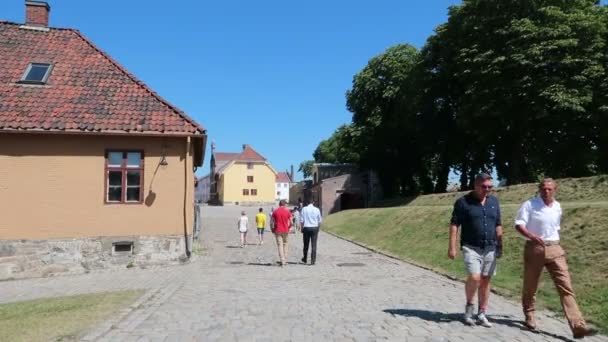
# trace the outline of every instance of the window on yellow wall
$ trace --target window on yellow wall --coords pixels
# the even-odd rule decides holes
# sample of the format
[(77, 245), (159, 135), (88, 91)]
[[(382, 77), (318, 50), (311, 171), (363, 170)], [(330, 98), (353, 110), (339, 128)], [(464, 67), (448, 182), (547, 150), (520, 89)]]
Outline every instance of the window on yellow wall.
[(106, 190), (105, 203), (142, 203), (143, 195), (143, 170), (144, 166), (143, 151), (106, 151), (105, 160), (106, 158), (105, 166)]
[(248, 162), (247, 164), (247, 168), (249, 169), (253, 169), (253, 163), (252, 162)]
[(251, 189), (251, 195), (253, 196), (257, 196), (257, 189)]
[(243, 194), (244, 196), (248, 196), (249, 194), (249, 189), (243, 189)]
[(247, 182), (249, 183), (253, 183), (254, 181), (254, 176), (247, 176)]

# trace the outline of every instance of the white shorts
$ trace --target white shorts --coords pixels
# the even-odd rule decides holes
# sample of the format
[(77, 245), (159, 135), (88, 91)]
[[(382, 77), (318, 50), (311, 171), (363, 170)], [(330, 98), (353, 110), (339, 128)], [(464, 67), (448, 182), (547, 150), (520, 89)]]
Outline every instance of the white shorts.
[(462, 246), (462, 249), (465, 267), (468, 274), (480, 274), (485, 277), (496, 275), (497, 260), (495, 254), (495, 250), (489, 248), (483, 249), (470, 246)]
[(246, 233), (247, 232), (247, 228), (239, 228), (239, 231), (242, 233)]

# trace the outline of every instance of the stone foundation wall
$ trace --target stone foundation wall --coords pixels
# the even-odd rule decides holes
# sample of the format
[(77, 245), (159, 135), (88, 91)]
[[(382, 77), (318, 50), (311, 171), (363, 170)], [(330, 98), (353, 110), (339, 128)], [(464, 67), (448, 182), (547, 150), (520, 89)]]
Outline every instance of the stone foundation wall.
[(143, 267), (162, 264), (177, 263), (186, 258), (186, 253), (183, 234), (169, 236), (136, 236), (46, 240), (0, 240), (0, 280), (51, 276), (61, 274), (78, 274), (100, 269), (134, 267)]

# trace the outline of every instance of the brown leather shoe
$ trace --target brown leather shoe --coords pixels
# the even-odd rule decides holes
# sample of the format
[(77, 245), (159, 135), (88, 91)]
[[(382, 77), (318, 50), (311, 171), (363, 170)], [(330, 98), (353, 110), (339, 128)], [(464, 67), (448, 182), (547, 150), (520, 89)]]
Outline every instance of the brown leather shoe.
[(588, 328), (583, 326), (584, 327), (577, 327), (573, 329), (573, 337), (576, 339), (580, 339), (589, 336), (593, 336), (597, 334), (598, 332), (597, 330), (592, 328)]
[(537, 327), (536, 324), (535, 316), (532, 314), (526, 314), (525, 317), (524, 325), (529, 329), (532, 330), (536, 330)]

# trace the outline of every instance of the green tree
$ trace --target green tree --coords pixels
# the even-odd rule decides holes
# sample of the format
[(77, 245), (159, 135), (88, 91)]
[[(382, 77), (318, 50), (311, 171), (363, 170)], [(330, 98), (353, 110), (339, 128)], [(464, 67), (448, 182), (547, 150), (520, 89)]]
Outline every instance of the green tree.
[(448, 21), (437, 34), (448, 36), (453, 50), (446, 63), (452, 66), (448, 78), (458, 82), (454, 115), (457, 125), (465, 134), (470, 133), (476, 146), (483, 146), (483, 151), (473, 151), (472, 163), (481, 168), (489, 162), (483, 158), (490, 158), (498, 173), (511, 184), (534, 180), (541, 173), (557, 176), (582, 176), (594, 172), (589, 166), (593, 164), (593, 108), (594, 88), (604, 76), (602, 61), (605, 43), (605, 26), (602, 21), (600, 8), (595, 0), (574, 0), (570, 1), (552, 0), (465, 0), (462, 5), (451, 8)]
[(371, 59), (363, 70), (354, 76), (352, 88), (346, 94), (348, 110), (353, 113), (353, 123), (351, 133), (353, 140), (352, 146), (359, 152), (360, 162), (363, 167), (377, 170), (385, 192), (389, 194), (417, 192), (418, 188), (415, 169), (419, 165), (417, 145), (412, 143), (416, 129), (413, 123), (415, 115), (410, 97), (413, 93), (413, 72), (418, 62), (418, 51), (412, 45), (402, 44), (388, 49), (383, 53)]
[(359, 153), (354, 149), (353, 142), (353, 129), (351, 125), (342, 125), (333, 133), (331, 137), (320, 142), (313, 154), (315, 162), (322, 163), (357, 163), (359, 159)]
[(314, 162), (313, 160), (308, 160), (300, 163), (298, 171), (303, 173), (303, 177), (306, 179), (312, 176), (312, 169)]
[[(594, 97), (595, 102), (594, 113), (594, 122), (596, 141), (594, 145), (596, 161), (595, 164), (597, 173), (608, 173), (608, 142), (608, 53), (604, 53), (602, 61), (603, 70), (604, 74), (598, 82), (596, 88), (596, 93)], [(605, 6), (601, 8), (601, 16), (604, 28), (604, 43), (608, 45), (608, 7)]]

